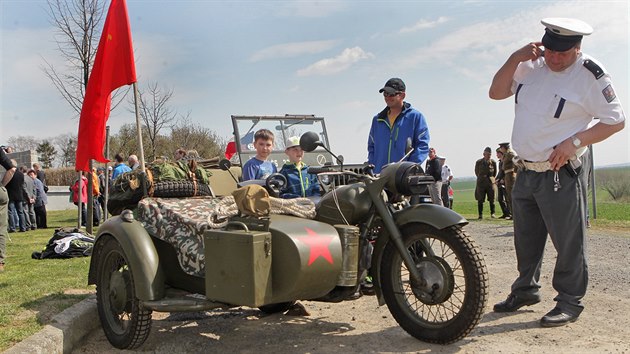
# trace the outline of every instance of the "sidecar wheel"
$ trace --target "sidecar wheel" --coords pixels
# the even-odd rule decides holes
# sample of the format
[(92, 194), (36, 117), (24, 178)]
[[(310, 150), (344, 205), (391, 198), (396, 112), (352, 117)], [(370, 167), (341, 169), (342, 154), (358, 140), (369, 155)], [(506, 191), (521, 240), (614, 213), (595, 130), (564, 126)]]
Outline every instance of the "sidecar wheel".
[(117, 240), (110, 236), (105, 239), (100, 252), (97, 267), (97, 278), (96, 285), (97, 305), (100, 321), (106, 336), (113, 346), (120, 349), (131, 349), (140, 346), (146, 339), (150, 333), (152, 311), (141, 308), (139, 301), (136, 297), (133, 270), (130, 266), (126, 255)]
[(262, 312), (266, 314), (272, 314), (282, 312), (284, 312), (288, 310), (294, 305), (296, 301), (288, 301), (290, 302), (286, 302), (271, 304), (260, 306), (259, 309)]
[(449, 344), (465, 337), (480, 321), (487, 299), (488, 275), (483, 257), (473, 240), (460, 227), (455, 226), (441, 230), (422, 224), (412, 224), (402, 230), (404, 244), (420, 271), (425, 284), (417, 284), (411, 281), (410, 274), (394, 244), (390, 242), (385, 248), (381, 265), (380, 280), (384, 298), (391, 313), (402, 328), (416, 338), (430, 343)]

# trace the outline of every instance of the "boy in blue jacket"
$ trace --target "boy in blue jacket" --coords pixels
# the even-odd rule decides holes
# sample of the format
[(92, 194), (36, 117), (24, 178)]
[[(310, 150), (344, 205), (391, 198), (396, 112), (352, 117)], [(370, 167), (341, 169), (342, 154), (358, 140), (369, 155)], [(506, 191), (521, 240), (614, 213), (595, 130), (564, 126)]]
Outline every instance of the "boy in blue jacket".
[(316, 175), (307, 173), (308, 167), (302, 161), (304, 153), (299, 144), (299, 137), (292, 137), (287, 140), (285, 154), (288, 156), (290, 161), (281, 168), (280, 173), (286, 177), (287, 181), (287, 186), (282, 191), (280, 196), (285, 199), (320, 195), (320, 187)]

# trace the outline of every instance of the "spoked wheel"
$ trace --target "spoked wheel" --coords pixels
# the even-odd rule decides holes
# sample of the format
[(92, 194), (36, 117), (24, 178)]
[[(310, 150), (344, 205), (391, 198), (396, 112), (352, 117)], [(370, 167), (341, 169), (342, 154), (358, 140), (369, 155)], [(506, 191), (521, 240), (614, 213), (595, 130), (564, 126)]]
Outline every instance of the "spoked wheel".
[(422, 280), (418, 282), (411, 281), (410, 274), (394, 244), (390, 242), (385, 248), (382, 260), (380, 280), (384, 298), (391, 313), (402, 328), (414, 337), (427, 342), (445, 344), (454, 342), (466, 336), (480, 321), (487, 299), (488, 277), (484, 259), (474, 241), (458, 226), (439, 230), (423, 224), (413, 224), (402, 230), (404, 244), (414, 261), (416, 267), (420, 272)]
[(152, 311), (140, 308), (139, 301), (135, 295), (134, 277), (126, 256), (119, 243), (112, 237), (107, 237), (99, 254), (96, 285), (97, 305), (100, 321), (106, 336), (113, 346), (120, 349), (130, 349), (140, 346), (146, 339), (150, 331)]

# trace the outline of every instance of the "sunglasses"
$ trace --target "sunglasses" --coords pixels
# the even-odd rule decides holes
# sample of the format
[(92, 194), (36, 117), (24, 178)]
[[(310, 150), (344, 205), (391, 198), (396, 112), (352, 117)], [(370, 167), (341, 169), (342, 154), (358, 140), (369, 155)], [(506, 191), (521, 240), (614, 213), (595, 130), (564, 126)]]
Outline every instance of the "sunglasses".
[(403, 92), (396, 92), (392, 94), (385, 92), (383, 92), (383, 96), (386, 97), (393, 97), (398, 95), (402, 93)]

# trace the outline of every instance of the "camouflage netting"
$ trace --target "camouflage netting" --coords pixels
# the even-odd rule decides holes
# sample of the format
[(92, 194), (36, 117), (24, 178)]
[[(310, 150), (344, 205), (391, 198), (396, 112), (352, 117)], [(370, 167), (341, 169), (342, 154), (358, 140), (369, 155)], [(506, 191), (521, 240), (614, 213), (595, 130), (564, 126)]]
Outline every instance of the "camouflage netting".
[(201, 277), (205, 276), (204, 247), (203, 232), (211, 227), (206, 220), (208, 216), (219, 202), (220, 198), (208, 197), (197, 197), (195, 198), (145, 198), (138, 203), (138, 219), (152, 236), (163, 240), (173, 245), (176, 249), (179, 262), (183, 270), (188, 274)]

